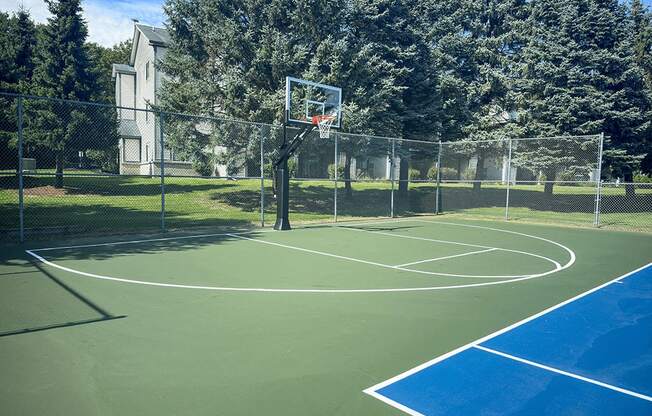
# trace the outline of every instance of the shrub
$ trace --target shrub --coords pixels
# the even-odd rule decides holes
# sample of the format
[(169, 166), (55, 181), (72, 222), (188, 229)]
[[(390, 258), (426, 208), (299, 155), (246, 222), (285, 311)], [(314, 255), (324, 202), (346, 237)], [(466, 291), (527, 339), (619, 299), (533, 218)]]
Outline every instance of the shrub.
[(270, 179), (273, 177), (273, 170), (272, 163), (265, 163), (263, 167), (263, 173), (265, 178)]
[(213, 164), (210, 159), (211, 158), (205, 157), (200, 156), (193, 160), (192, 163), (193, 169), (198, 172), (202, 176), (211, 176), (213, 173)]
[[(263, 171), (264, 177), (268, 179), (272, 179), (274, 174), (273, 163), (268, 163), (263, 165)], [(297, 164), (296, 159), (288, 159), (288, 168), (290, 177), (292, 178), (296, 176)]]
[[(329, 164), (328, 167), (328, 173), (329, 179), (335, 179), (335, 164)], [(344, 176), (344, 166), (339, 165), (337, 169), (337, 175), (338, 179), (342, 179)]]
[(90, 150), (86, 151), (86, 156), (91, 163), (95, 166), (99, 167), (103, 172), (112, 173), (119, 173), (118, 158), (118, 154), (119, 150), (117, 145), (106, 149), (98, 150)]
[[(441, 167), (440, 180), (453, 180), (457, 178), (457, 170), (453, 168)], [(430, 180), (437, 180), (437, 171), (438, 171), (437, 167), (433, 166), (428, 170), (427, 177)]]
[(461, 174), (461, 179), (464, 180), (474, 180), (475, 178), (476, 171), (473, 169), (468, 168), (464, 170), (463, 170)]
[(289, 177), (291, 178), (295, 178), (297, 173), (297, 168), (298, 166), (296, 158), (292, 158), (288, 160), (288, 167)]
[(410, 181), (417, 180), (421, 179), (421, 173), (418, 169), (410, 168), (408, 172), (408, 178)]
[(645, 174), (641, 172), (637, 172), (633, 177), (633, 181), (636, 183), (652, 183), (652, 177), (649, 175)]

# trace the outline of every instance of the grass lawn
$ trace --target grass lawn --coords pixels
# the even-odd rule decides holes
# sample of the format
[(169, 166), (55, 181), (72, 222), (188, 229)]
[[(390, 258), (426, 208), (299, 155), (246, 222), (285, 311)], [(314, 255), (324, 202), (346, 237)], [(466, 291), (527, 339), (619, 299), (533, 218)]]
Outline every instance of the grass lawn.
[[(65, 177), (64, 189), (53, 188), (54, 176), (25, 176), (25, 229), (45, 234), (125, 232), (155, 230), (161, 226), (161, 186), (159, 177), (87, 176), (79, 173)], [(224, 226), (253, 227), (261, 224), (261, 181), (257, 179), (237, 180), (165, 177), (165, 223), (167, 228), (184, 228), (198, 226)], [(543, 192), (543, 185), (517, 185), (510, 188), (509, 219), (536, 222), (591, 226), (595, 217), (595, 188), (591, 186), (574, 186), (556, 185), (552, 196)], [(484, 183), (477, 193), (469, 183), (443, 183), (440, 203), (443, 213), (475, 217), (501, 218), (505, 216), (506, 185)], [(652, 232), (652, 188), (636, 190), (636, 197), (627, 197), (623, 186), (603, 188), (601, 222), (604, 226)], [(350, 192), (340, 180), (337, 195), (338, 220), (385, 217), (391, 214), (392, 186), (390, 181), (352, 182)], [(335, 183), (327, 180), (292, 180), (290, 198), (291, 220), (297, 223), (334, 220)], [(393, 204), (394, 215), (401, 216), (433, 213), (435, 209), (435, 184), (410, 182), (407, 193), (401, 193), (396, 182)], [(18, 223), (18, 199), (15, 175), (0, 175), (0, 232), (16, 231)], [(265, 224), (273, 223), (276, 207), (270, 179), (264, 182)]]

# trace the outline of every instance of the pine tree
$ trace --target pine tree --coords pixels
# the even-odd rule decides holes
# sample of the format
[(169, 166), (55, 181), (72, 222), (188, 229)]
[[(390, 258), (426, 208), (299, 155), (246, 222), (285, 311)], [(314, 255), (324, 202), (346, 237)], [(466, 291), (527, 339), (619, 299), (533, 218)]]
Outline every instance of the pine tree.
[[(432, 47), (438, 74), (437, 89), (443, 107), (441, 129), (442, 140), (472, 139), (477, 140), (498, 140), (513, 135), (518, 135), (520, 131), (513, 116), (518, 102), (518, 92), (514, 87), (514, 70), (523, 42), (521, 25), (527, 14), (527, 2), (520, 0), (500, 1), (484, 0), (479, 2), (473, 1), (452, 2), (433, 1), (427, 5), (427, 14), (433, 25), (428, 35)], [(486, 160), (500, 155), (503, 150), (501, 146), (494, 142), (457, 145), (454, 154), (443, 154), (444, 159), (458, 160), (473, 157), (477, 160), (473, 175), (475, 191), (479, 190), (485, 176), (484, 165)]]
[[(628, 154), (634, 155), (640, 151), (642, 135), (648, 128), (649, 98), (645, 90), (642, 72), (635, 65), (629, 25), (625, 8), (615, 0), (552, 0), (533, 3), (532, 16), (528, 23), (530, 40), (523, 54), (523, 89), (526, 95), (523, 117), (524, 124), (530, 135), (547, 136), (596, 134), (602, 131), (610, 138), (604, 160), (610, 164), (608, 149), (625, 149)], [(531, 156), (530, 165), (537, 165), (542, 168), (548, 181), (554, 181), (558, 173), (555, 167), (559, 159), (567, 156), (567, 150), (561, 145), (552, 145)], [(545, 191), (551, 194), (553, 182), (547, 182)], [(631, 181), (632, 169), (625, 173), (625, 181)]]
[[(332, 31), (338, 31), (341, 23), (338, 16), (344, 8), (344, 1), (304, 0), (266, 2), (261, 0), (225, 1), (198, 3), (188, 0), (171, 0), (164, 6), (169, 19), (168, 29), (171, 35), (171, 43), (160, 69), (169, 76), (161, 91), (161, 105), (166, 109), (212, 116), (225, 116), (252, 121), (281, 123), (283, 119), (283, 98), (286, 75), (301, 76), (307, 68), (311, 57)], [(232, 123), (212, 123), (211, 128), (196, 128), (190, 120), (174, 119), (165, 124), (176, 123), (167, 127), (169, 142), (178, 154), (191, 160), (205, 172), (213, 164), (204, 149), (220, 145), (226, 148), (221, 161), (236, 168), (243, 154), (252, 155), (259, 152), (254, 148), (258, 140), (256, 130), (248, 129), (242, 134), (229, 134), (236, 126)]]
[[(643, 71), (648, 95), (652, 95), (652, 14), (648, 8), (644, 6), (640, 0), (633, 0), (631, 7), (631, 16), (633, 28), (632, 34), (633, 36), (635, 61), (639, 68)], [(645, 135), (645, 152), (647, 153), (640, 162), (640, 168), (644, 173), (652, 174), (652, 135), (652, 131), (648, 130)]]
[(30, 16), (28, 11), (21, 7), (17, 13), (15, 20), (16, 20), (13, 33), (11, 35), (16, 43), (15, 57), (16, 71), (16, 77), (19, 85), (18, 89), (22, 92), (28, 91), (35, 67), (36, 35), (36, 28)]
[[(81, 0), (47, 0), (48, 9), (52, 15), (49, 19), (44, 31), (43, 43), (34, 73), (33, 90), (37, 95), (63, 99), (88, 100), (92, 98), (97, 87), (94, 80), (92, 67), (85, 44), (87, 33), (86, 25), (82, 17)], [(46, 147), (55, 152), (56, 178), (54, 187), (63, 187), (63, 172), (67, 154), (75, 155), (75, 151), (95, 147), (102, 147), (104, 143), (94, 143), (89, 133), (92, 129), (89, 117), (92, 111), (82, 107), (55, 101), (34, 101), (31, 116), (32, 122), (30, 139), (38, 145)]]

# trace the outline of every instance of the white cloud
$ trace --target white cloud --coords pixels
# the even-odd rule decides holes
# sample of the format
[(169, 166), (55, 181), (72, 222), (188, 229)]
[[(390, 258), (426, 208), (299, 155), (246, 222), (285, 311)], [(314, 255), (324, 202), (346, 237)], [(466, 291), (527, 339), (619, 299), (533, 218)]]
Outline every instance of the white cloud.
[[(89, 34), (88, 40), (104, 46), (111, 46), (129, 38), (133, 37), (133, 23), (130, 19), (135, 18), (146, 24), (156, 26), (162, 26), (165, 18), (161, 5), (158, 0), (135, 0), (130, 2), (123, 0), (114, 1), (108, 0), (87, 0), (82, 3), (83, 11), (83, 16), (87, 23)], [(18, 10), (21, 4), (29, 11), (35, 21), (39, 23), (45, 23), (50, 15), (45, 2), (41, 0), (0, 0), (0, 10), (12, 12)]]

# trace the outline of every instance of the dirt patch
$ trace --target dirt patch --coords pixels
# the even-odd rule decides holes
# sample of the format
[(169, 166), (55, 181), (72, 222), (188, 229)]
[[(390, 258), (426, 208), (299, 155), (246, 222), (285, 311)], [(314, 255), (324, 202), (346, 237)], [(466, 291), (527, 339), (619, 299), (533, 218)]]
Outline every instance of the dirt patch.
[(37, 187), (27, 188), (24, 189), (24, 195), (29, 196), (63, 196), (75, 193), (76, 190), (73, 188), (56, 188), (50, 185)]

